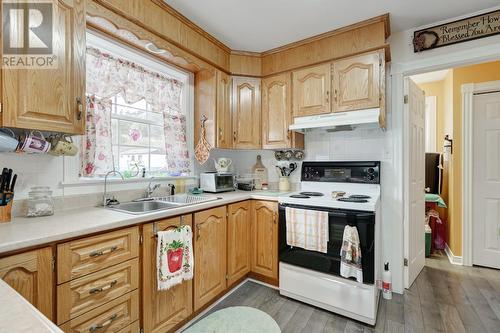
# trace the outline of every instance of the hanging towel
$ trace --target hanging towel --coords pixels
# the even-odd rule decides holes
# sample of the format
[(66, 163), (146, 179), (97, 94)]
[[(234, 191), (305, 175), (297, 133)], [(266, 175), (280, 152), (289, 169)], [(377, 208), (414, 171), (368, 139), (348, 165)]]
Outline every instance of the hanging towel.
[(328, 212), (313, 210), (296, 209), (294, 208), (286, 207), (286, 229), (287, 233), (286, 238), (288, 245), (318, 252), (327, 253), (327, 245), (329, 237), (328, 220)]
[(158, 290), (167, 290), (173, 286), (179, 284), (184, 280), (189, 280), (193, 278), (193, 259), (192, 236), (192, 231), (190, 226), (182, 226), (175, 229), (164, 231), (159, 231), (157, 234), (158, 238), (157, 243), (157, 278)]
[(363, 283), (362, 260), (360, 244), (359, 235), (356, 227), (347, 225), (344, 229), (343, 238), (343, 244), (341, 250), (341, 259), (340, 272), (341, 276), (347, 278), (351, 277), (355, 277), (358, 282)]

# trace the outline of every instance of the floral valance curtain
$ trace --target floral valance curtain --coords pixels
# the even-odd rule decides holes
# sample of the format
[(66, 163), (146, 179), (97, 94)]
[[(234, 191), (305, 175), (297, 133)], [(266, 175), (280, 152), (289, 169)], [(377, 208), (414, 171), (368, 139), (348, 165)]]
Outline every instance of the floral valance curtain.
[[(126, 102), (132, 104), (144, 99), (151, 106), (153, 111), (163, 113), (167, 160), (169, 171), (172, 175), (181, 175), (190, 173), (191, 169), (189, 154), (187, 147), (187, 130), (186, 117), (181, 108), (181, 100), (183, 89), (183, 83), (171, 78), (149, 70), (132, 62), (112, 56), (92, 47), (88, 47), (86, 63), (86, 95), (96, 96), (103, 101), (120, 93)], [(88, 124), (88, 126), (95, 126), (95, 124)]]

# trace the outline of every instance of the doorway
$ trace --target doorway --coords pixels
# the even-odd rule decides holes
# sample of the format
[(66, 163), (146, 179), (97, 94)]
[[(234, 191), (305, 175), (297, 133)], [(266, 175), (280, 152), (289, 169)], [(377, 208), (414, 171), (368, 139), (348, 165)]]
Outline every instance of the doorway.
[[(426, 263), (421, 253), (445, 257), (453, 264), (480, 265), (500, 269), (500, 186), (495, 185), (500, 183), (500, 108), (500, 85), (495, 96), (490, 84), (480, 83), (494, 78), (500, 81), (500, 61), (496, 61), (413, 75), (405, 78), (405, 103), (406, 143), (408, 150), (406, 157), (408, 171), (406, 194), (408, 218), (405, 225), (405, 244), (406, 254), (405, 287), (409, 288)], [(488, 85), (490, 95), (471, 93), (471, 122), (463, 121), (465, 106), (461, 87), (468, 84), (476, 87)], [(463, 133), (472, 132), (479, 135), (471, 135), (469, 143)], [(466, 172), (472, 172), (468, 189)], [(469, 195), (470, 199), (469, 212), (465, 200)], [(470, 160), (470, 169), (465, 167), (466, 158)], [(423, 122), (419, 120), (422, 108), (424, 117)], [(470, 144), (470, 151), (465, 150)]]

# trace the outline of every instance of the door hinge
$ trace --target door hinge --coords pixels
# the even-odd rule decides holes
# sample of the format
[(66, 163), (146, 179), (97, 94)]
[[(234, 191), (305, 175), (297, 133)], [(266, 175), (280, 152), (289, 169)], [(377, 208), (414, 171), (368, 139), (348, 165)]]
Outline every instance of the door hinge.
[(54, 256), (52, 256), (51, 263), (51, 267), (53, 272), (55, 271), (56, 263), (56, 257)]
[(227, 280), (229, 279), (229, 275), (227, 273), (225, 276), (226, 281)]
[(2, 113), (2, 105), (4, 104), (0, 103), (0, 113)]
[(140, 235), (139, 240), (140, 244), (143, 244), (143, 235)]
[(404, 258), (404, 266), (407, 267), (408, 267), (408, 259), (406, 258)]
[(404, 104), (408, 104), (409, 97), (407, 96), (409, 95), (404, 95)]
[(144, 329), (142, 327), (139, 332), (140, 333), (144, 333)]

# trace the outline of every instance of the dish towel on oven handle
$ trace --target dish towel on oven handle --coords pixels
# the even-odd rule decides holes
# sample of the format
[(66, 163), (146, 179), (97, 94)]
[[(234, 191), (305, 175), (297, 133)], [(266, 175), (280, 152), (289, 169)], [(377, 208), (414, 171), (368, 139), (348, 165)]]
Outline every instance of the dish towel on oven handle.
[(357, 282), (363, 283), (362, 260), (361, 250), (359, 236), (358, 232), (356, 227), (347, 225), (344, 229), (342, 246), (340, 255), (341, 253), (340, 276), (347, 278), (352, 277), (356, 278)]
[(327, 245), (329, 238), (328, 216), (328, 212), (323, 211), (299, 209), (288, 207), (285, 208), (286, 219), (286, 240), (288, 245), (318, 252), (327, 253)]
[(157, 278), (158, 290), (166, 290), (180, 283), (184, 280), (189, 280), (193, 278), (193, 259), (192, 236), (192, 230), (190, 226), (185, 225), (177, 228), (165, 231), (158, 231), (157, 236)]

